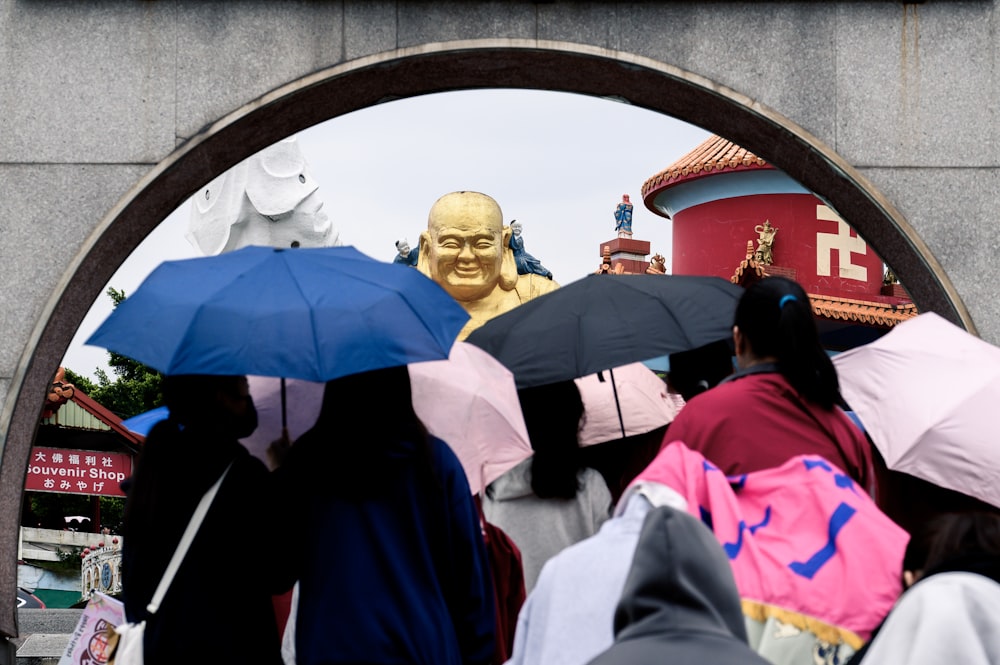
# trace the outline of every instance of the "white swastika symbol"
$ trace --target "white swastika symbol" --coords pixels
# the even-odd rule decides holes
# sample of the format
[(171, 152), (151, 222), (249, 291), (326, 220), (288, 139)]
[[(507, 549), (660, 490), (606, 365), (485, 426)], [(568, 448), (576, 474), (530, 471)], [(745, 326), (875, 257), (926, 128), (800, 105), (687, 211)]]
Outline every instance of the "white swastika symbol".
[(851, 263), (851, 253), (866, 254), (867, 247), (862, 238), (856, 236), (852, 237), (849, 225), (832, 210), (824, 205), (817, 205), (817, 219), (821, 221), (837, 221), (839, 230), (835, 233), (817, 232), (816, 248), (817, 256), (817, 276), (831, 276), (831, 254), (834, 249), (838, 250), (839, 260), (839, 277), (867, 282), (867, 267)]

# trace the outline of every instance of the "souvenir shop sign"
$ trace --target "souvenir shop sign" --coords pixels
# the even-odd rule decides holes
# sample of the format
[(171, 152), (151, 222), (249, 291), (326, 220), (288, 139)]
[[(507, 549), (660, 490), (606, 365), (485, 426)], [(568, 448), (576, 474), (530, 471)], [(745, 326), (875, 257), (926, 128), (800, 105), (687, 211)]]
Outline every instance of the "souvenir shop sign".
[(132, 456), (126, 453), (118, 453), (33, 447), (27, 471), (25, 490), (61, 493), (125, 497), (119, 483), (132, 474)]

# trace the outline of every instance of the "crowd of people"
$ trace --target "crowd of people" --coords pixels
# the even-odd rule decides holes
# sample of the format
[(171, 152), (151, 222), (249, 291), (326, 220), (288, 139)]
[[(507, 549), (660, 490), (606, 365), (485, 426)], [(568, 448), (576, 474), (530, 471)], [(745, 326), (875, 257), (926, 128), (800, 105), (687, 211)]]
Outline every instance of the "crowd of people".
[[(684, 402), (672, 423), (654, 431), (659, 445), (623, 447), (612, 478), (591, 466), (578, 436), (587, 414), (574, 381), (519, 390), (519, 399), (534, 453), (475, 496), (449, 444), (429, 434), (414, 412), (406, 367), (389, 368), (330, 380), (315, 425), (285, 450), (273, 472), (237, 442), (255, 429), (256, 415), (245, 377), (167, 376), (163, 392), (171, 417), (151, 430), (127, 491), (122, 588), (129, 621), (149, 620), (144, 651), (150, 665), (189, 658), (222, 663), (384, 663), (554, 665), (670, 663), (772, 663), (776, 665), (1000, 662), (1000, 516), (997, 509), (968, 497), (901, 505), (898, 488), (911, 481), (888, 469), (861, 428), (846, 413), (835, 368), (821, 345), (808, 297), (794, 280), (770, 276), (748, 287), (736, 309), (732, 339), (672, 358), (667, 384)], [(198, 500), (224, 472), (224, 482), (166, 598), (153, 617), (145, 610)], [(282, 557), (235, 549), (256, 524), (283, 522)], [(855, 527), (880, 536), (864, 546), (848, 532)], [(787, 556), (791, 540), (821, 538)], [(295, 585), (292, 611), (275, 599), (287, 598)], [(821, 617), (811, 609), (826, 604), (836, 608)], [(622, 484), (621, 469), (635, 470)]]

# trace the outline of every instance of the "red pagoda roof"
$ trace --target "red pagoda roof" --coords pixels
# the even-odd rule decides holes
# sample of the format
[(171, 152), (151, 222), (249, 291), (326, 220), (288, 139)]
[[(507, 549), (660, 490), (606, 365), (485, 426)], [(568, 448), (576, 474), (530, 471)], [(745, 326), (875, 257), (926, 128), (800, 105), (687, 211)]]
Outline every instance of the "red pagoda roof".
[(660, 172), (645, 181), (641, 190), (642, 197), (648, 201), (651, 194), (683, 181), (696, 179), (708, 175), (727, 171), (731, 172), (761, 169), (774, 169), (765, 160), (734, 143), (714, 134), (687, 154)]

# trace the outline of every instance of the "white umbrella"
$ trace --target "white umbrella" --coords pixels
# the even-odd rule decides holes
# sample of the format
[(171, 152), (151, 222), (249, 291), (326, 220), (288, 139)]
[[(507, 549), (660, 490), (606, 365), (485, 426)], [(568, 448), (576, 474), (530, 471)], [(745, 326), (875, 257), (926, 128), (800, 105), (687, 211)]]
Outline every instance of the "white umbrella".
[(979, 499), (1000, 507), (1000, 446), (997, 442), (995, 410), (1000, 404), (1000, 349), (957, 327), (934, 313), (925, 313), (900, 324), (878, 340), (833, 357), (844, 398), (857, 415), (890, 468)]

